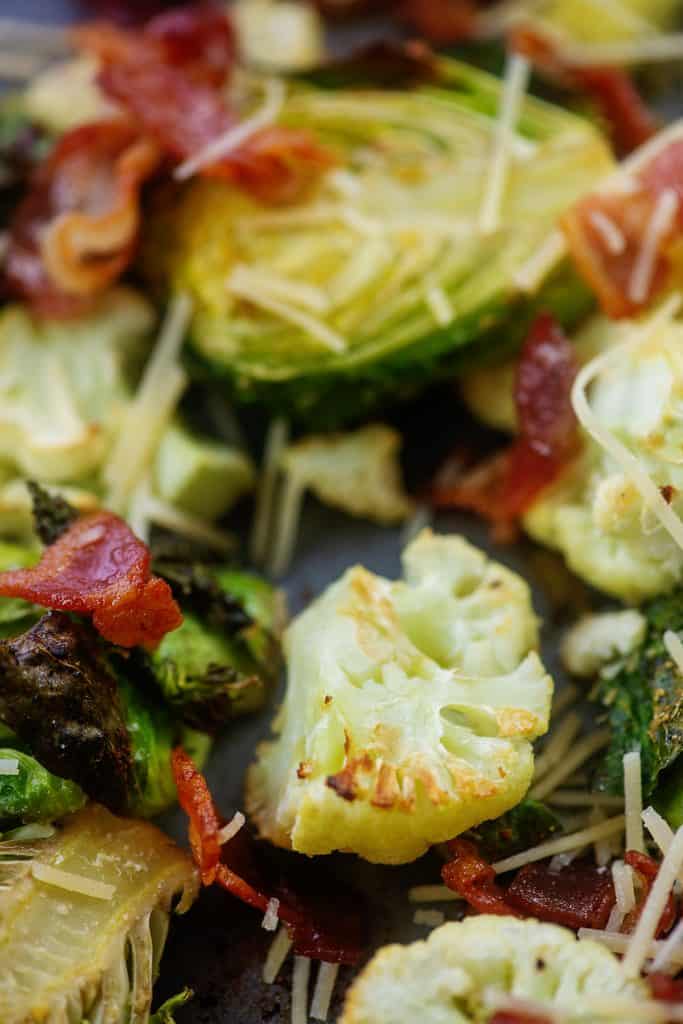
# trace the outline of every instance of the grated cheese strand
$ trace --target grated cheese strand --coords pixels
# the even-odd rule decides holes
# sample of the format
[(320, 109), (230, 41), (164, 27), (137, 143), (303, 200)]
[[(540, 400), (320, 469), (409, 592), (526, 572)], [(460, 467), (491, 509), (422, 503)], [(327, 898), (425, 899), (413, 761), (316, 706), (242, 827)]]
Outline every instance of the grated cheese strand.
[(673, 840), (674, 836), (673, 830), (661, 815), (651, 806), (642, 811), (642, 820), (650, 834), (662, 853), (666, 854)]
[(555, 791), (547, 797), (547, 802), (557, 807), (580, 807), (587, 806), (602, 807), (610, 809), (622, 809), (624, 805), (623, 797), (608, 794), (591, 792), (587, 790), (561, 789)]
[(270, 947), (263, 967), (262, 976), (264, 983), (269, 984), (273, 983), (286, 959), (292, 946), (292, 942), (287, 929), (283, 924), (277, 933)]
[(320, 345), (333, 352), (344, 352), (348, 347), (345, 339), (321, 320), (286, 302), (264, 293), (255, 287), (250, 274), (246, 267), (237, 265), (228, 277), (227, 286), (231, 293), (260, 308), (278, 318), (299, 328)]
[(623, 756), (623, 780), (625, 799), (626, 832), (625, 841), (627, 850), (635, 850), (644, 854), (645, 848), (642, 821), (643, 808), (642, 803), (642, 783), (640, 751), (632, 751)]
[(310, 1016), (315, 1020), (326, 1021), (328, 1017), (332, 998), (339, 970), (339, 964), (330, 963), (322, 961), (319, 965), (317, 978), (310, 1010)]
[(599, 750), (605, 747), (609, 743), (610, 733), (607, 729), (596, 731), (578, 742), (571, 750), (567, 752), (562, 761), (555, 768), (551, 770), (538, 782), (530, 790), (529, 796), (534, 799), (542, 800), (568, 778), (572, 775), (574, 771), (588, 760)]
[(650, 943), (654, 939), (658, 924), (672, 888), (683, 866), (683, 825), (676, 833), (669, 849), (663, 859), (634, 931), (624, 958), (623, 965), (625, 974), (630, 977), (636, 977), (640, 972), (647, 957), (647, 953)]
[(679, 953), (683, 952), (683, 919), (680, 919), (669, 935), (662, 943), (656, 955), (648, 968), (648, 973), (663, 972), (667, 972), (675, 973), (681, 965), (675, 961), (675, 956), (677, 952)]
[(219, 830), (217, 838), (220, 845), (223, 845), (231, 840), (239, 832), (246, 822), (245, 816), (242, 812), (237, 811), (229, 822)]
[(520, 291), (527, 294), (534, 293), (556, 265), (567, 253), (566, 241), (562, 232), (555, 230), (513, 275), (513, 284)]
[(679, 206), (678, 195), (674, 189), (666, 188), (659, 196), (652, 215), (646, 228), (642, 244), (637, 256), (627, 288), (628, 298), (635, 303), (643, 303), (648, 295), (654, 274), (660, 243), (670, 228)]
[(228, 553), (234, 550), (235, 543), (233, 535), (179, 509), (151, 494), (146, 497), (143, 507), (145, 516), (149, 521), (190, 539), (195, 540), (217, 551)]
[(663, 635), (663, 642), (666, 649), (673, 661), (679, 674), (683, 676), (683, 645), (677, 633), (672, 630), (667, 630)]
[[(598, 942), (610, 949), (613, 953), (622, 954), (627, 950), (630, 940), (629, 935), (601, 930), (583, 928), (578, 931), (578, 939)], [(678, 946), (670, 952), (672, 970), (678, 971), (683, 965), (683, 951)], [(650, 961), (656, 958), (663, 950), (666, 943), (662, 941), (651, 941), (647, 951), (647, 957)]]
[(501, 97), (492, 164), (488, 177), (480, 213), (479, 226), (482, 233), (491, 233), (499, 228), (501, 208), (505, 190), (514, 136), (523, 98), (527, 88), (530, 74), (530, 65), (527, 59), (513, 52), (507, 59), (503, 89)]
[(617, 903), (612, 908), (609, 915), (605, 928), (607, 932), (619, 933), (623, 923), (624, 917), (624, 913)]
[(273, 932), (277, 930), (279, 919), (279, 911), (280, 901), (276, 898), (271, 898), (268, 901), (265, 913), (260, 926), (267, 931)]
[(616, 461), (638, 490), (645, 504), (659, 520), (664, 528), (679, 547), (683, 550), (683, 522), (663, 497), (659, 488), (629, 449), (602, 425), (590, 406), (587, 396), (588, 385), (603, 371), (610, 368), (615, 362), (623, 359), (627, 352), (641, 345), (663, 324), (678, 312), (681, 304), (681, 296), (677, 293), (661, 305), (644, 326), (638, 325), (626, 340), (597, 356), (582, 368), (577, 375), (572, 390), (572, 403), (577, 419), (587, 434)]
[(262, 565), (265, 559), (273, 515), (273, 505), (281, 458), (288, 441), (289, 429), (287, 421), (280, 418), (272, 421), (269, 427), (266, 439), (260, 484), (257, 495), (256, 508), (250, 542), (250, 552), (253, 562), (257, 565)]
[(414, 912), (413, 919), (414, 924), (427, 927), (434, 928), (441, 926), (446, 920), (445, 915), (442, 911), (431, 909), (419, 909)]
[(555, 696), (551, 708), (551, 719), (555, 719), (562, 714), (579, 699), (581, 692), (578, 686), (572, 682), (563, 687), (560, 693)]
[(15, 776), (19, 774), (19, 762), (17, 758), (0, 758), (0, 775), (9, 776)]
[(412, 903), (421, 903), (449, 901), (457, 901), (463, 899), (459, 894), (444, 885), (420, 885), (412, 887), (408, 890), (408, 900)]
[(598, 232), (605, 243), (609, 252), (616, 254), (624, 252), (626, 245), (626, 240), (623, 234), (615, 222), (600, 210), (595, 210), (590, 213), (589, 218), (593, 226)]
[(439, 326), (447, 326), (452, 322), (454, 314), (451, 304), (448, 297), (442, 287), (438, 286), (431, 286), (425, 294), (425, 298), (434, 319)]
[(625, 864), (623, 860), (615, 860), (612, 865), (612, 874), (617, 904), (623, 916), (626, 916), (635, 906), (636, 901), (632, 870), (629, 865)]
[(626, 66), (630, 64), (641, 64), (655, 62), (666, 62), (683, 58), (683, 33), (660, 33), (632, 41), (627, 40), (592, 44), (583, 44), (573, 43), (565, 48), (564, 55), (576, 67), (586, 66), (607, 65)]
[(535, 760), (534, 773), (534, 779), (539, 780), (552, 768), (565, 757), (581, 727), (581, 720), (578, 714), (572, 711), (568, 713), (552, 731), (544, 750)]
[(600, 839), (618, 835), (624, 831), (625, 819), (622, 814), (599, 824), (587, 827), (577, 832), (548, 841), (497, 862), (492, 865), (497, 874), (515, 870), (527, 864), (563, 853), (574, 850)]
[(224, 134), (213, 140), (192, 157), (180, 164), (174, 171), (174, 179), (181, 181), (187, 180), (203, 168), (222, 159), (237, 148), (258, 131), (274, 123), (280, 114), (287, 91), (282, 80), (277, 78), (268, 78), (264, 83), (265, 95), (263, 104), (254, 114), (227, 130)]
[(295, 956), (292, 980), (291, 1011), (291, 1024), (307, 1024), (308, 1012), (308, 992), (311, 964), (310, 958), (301, 956)]
[(36, 880), (52, 886), (93, 898), (103, 900), (111, 900), (116, 890), (115, 886), (56, 868), (50, 865), (39, 862), (34, 862), (31, 867), (33, 876)]
[(273, 549), (268, 568), (271, 575), (277, 577), (283, 575), (289, 566), (295, 549), (299, 527), (302, 503), (306, 488), (305, 484), (292, 473), (287, 473), (285, 479), (274, 535)]

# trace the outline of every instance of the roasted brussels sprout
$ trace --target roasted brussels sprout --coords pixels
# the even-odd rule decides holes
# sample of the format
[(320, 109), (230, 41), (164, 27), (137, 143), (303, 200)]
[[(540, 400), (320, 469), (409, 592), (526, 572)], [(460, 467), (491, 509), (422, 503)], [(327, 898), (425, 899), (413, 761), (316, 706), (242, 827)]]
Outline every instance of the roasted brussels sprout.
[(391, 582), (358, 567), (349, 570), (291, 624), (285, 639), (289, 677), (287, 695), (274, 725), (278, 738), (261, 746), (248, 778), (247, 804), (261, 835), (279, 844), (311, 855), (346, 849), (376, 862), (401, 863), (416, 858), (430, 846), (511, 809), (525, 794), (533, 770), (532, 740), (547, 730), (552, 683), (535, 652), (538, 636), (528, 588), (524, 581), (456, 536), (437, 536), (426, 530), (403, 553), (405, 581)]

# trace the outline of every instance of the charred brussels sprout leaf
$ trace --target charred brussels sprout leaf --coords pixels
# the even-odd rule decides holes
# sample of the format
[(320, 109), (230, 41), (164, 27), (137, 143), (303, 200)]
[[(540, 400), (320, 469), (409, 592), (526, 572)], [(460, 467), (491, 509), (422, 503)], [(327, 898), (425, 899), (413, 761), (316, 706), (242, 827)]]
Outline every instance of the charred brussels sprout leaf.
[(194, 993), (190, 988), (185, 988), (179, 993), (165, 1001), (154, 1014), (150, 1018), (149, 1024), (174, 1024), (174, 1012), (193, 998)]
[(280, 663), (279, 645), (277, 639), (277, 593), (267, 583), (249, 574), (201, 563), (189, 563), (166, 558), (154, 560), (155, 571), (168, 580), (183, 610), (185, 620), (178, 629), (166, 635), (150, 659), (151, 669), (165, 699), (189, 726), (215, 733), (228, 720), (258, 709), (263, 705), (276, 679)]
[(34, 521), (36, 532), (42, 542), (47, 546), (55, 542), (78, 517), (78, 512), (63, 496), (51, 494), (36, 482), (29, 479), (27, 486), (32, 500)]
[(0, 719), (11, 728), (45, 767), (61, 777), (78, 782), (91, 797), (116, 810), (126, 807), (132, 766), (130, 743), (115, 681), (103, 664), (88, 630), (61, 613), (48, 613), (28, 631), (13, 639), (0, 642), (0, 671), (4, 680), (0, 698)]
[(19, 771), (14, 775), (0, 775), (0, 821), (20, 821), (24, 822), (53, 820), (79, 809), (86, 801), (85, 793), (75, 782), (52, 774), (29, 754), (12, 746), (1, 746), (0, 759), (17, 759)]
[(477, 842), (483, 856), (488, 860), (495, 860), (538, 845), (562, 829), (561, 823), (553, 811), (541, 802), (531, 799), (524, 799), (515, 807), (498, 818), (483, 823), (471, 832), (472, 839)]

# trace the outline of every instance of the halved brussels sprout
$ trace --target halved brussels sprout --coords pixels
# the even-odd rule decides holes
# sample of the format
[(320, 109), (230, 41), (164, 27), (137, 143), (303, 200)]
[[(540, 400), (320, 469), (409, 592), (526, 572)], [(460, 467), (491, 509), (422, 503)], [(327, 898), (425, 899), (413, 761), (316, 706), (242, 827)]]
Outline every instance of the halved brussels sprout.
[(258, 400), (307, 421), (329, 426), (368, 411), (381, 399), (411, 392), (440, 372), (452, 371), (464, 353), (518, 342), (538, 302), (571, 321), (587, 307), (587, 294), (566, 267), (549, 261), (547, 287), (538, 282), (523, 292), (515, 276), (546, 242), (561, 211), (609, 169), (612, 160), (596, 128), (573, 115), (530, 98), (523, 102), (499, 216), (493, 230), (482, 230), (482, 211), (491, 174), (501, 82), (457, 61), (438, 60), (431, 81), (415, 89), (321, 88), (309, 81), (289, 82), (280, 122), (309, 129), (338, 156), (339, 165), (308, 200), (280, 209), (264, 206), (222, 181), (198, 180), (157, 196), (157, 211), (143, 240), (143, 268), (164, 289), (187, 291), (196, 303), (191, 337), (198, 359), (228, 378), (239, 401)]
[[(519, 1019), (532, 1020), (530, 1004), (538, 1004), (538, 1020), (543, 1017), (542, 1008), (560, 1013), (567, 1024), (594, 1019), (587, 1007), (591, 998), (624, 1000), (625, 1004), (648, 998), (649, 989), (644, 981), (627, 977), (617, 957), (599, 943), (577, 939), (568, 929), (535, 921), (483, 915), (437, 927), (427, 939), (407, 946), (391, 945), (379, 950), (350, 989), (339, 1024), (413, 1024), (417, 1019), (426, 1024), (483, 1024), (493, 1018), (497, 1008), (506, 1009), (505, 996), (529, 1002), (518, 1007)], [(625, 1024), (634, 1024), (638, 1017), (629, 1018), (628, 1011), (619, 1019)], [(511, 1005), (507, 1004), (511, 1020), (517, 1018)]]
[(553, 685), (536, 654), (537, 626), (526, 582), (456, 536), (438, 536), (425, 530), (403, 553), (405, 581), (392, 582), (355, 566), (292, 622), (285, 639), (289, 673), (288, 691), (275, 723), (277, 738), (262, 745), (248, 776), (247, 805), (261, 835), (282, 846), (312, 855), (346, 849), (375, 862), (400, 863), (415, 859), (429, 847), (513, 807), (526, 793), (533, 769), (532, 740), (546, 731)]
[(4, 1024), (38, 1024), (62, 1021), (110, 1021), (119, 1024), (145, 1024), (149, 1019), (153, 987), (175, 900), (179, 897), (178, 912), (187, 911), (198, 891), (198, 879), (190, 858), (155, 827), (146, 823), (117, 818), (93, 803), (67, 819), (51, 838), (0, 841), (0, 991), (0, 1017)]

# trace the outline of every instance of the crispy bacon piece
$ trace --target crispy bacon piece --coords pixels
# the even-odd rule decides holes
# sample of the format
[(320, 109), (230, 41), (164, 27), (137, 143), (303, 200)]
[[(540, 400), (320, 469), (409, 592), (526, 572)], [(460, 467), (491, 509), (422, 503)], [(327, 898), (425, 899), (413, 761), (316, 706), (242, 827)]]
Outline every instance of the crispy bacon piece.
[(525, 916), (565, 926), (576, 930), (583, 927), (597, 929), (604, 929), (616, 899), (611, 873), (599, 869), (588, 863), (579, 862), (569, 865), (559, 872), (551, 872), (546, 863), (532, 863), (522, 867), (508, 888), (506, 895), (507, 902)]
[(88, 299), (114, 281), (130, 261), (138, 233), (140, 214), (139, 196), (142, 185), (156, 169), (160, 158), (159, 149), (151, 140), (145, 139), (126, 120), (120, 119), (83, 125), (65, 134), (47, 160), (38, 168), (28, 194), (18, 208), (10, 225), (5, 273), (11, 291), (29, 301), (35, 309), (47, 315), (63, 316), (79, 312)]
[[(580, 200), (562, 217), (562, 225), (578, 270), (594, 291), (604, 311), (613, 318), (630, 317), (643, 308), (665, 288), (679, 259), (680, 239), (683, 228), (683, 139), (671, 142), (632, 176), (632, 189), (627, 192), (596, 192)], [(647, 246), (652, 246), (649, 263), (644, 266), (642, 262)]]
[(476, 33), (477, 25), (478, 5), (476, 0), (404, 0), (399, 6), (398, 16), (412, 29), (418, 32), (421, 37), (438, 46), (450, 45), (470, 38)]
[[(633, 931), (636, 926), (655, 880), (660, 866), (654, 859), (645, 854), (635, 851), (628, 851), (625, 855), (625, 862), (638, 872), (642, 882), (640, 899), (638, 904), (624, 920), (622, 931), (629, 933)], [(676, 899), (671, 891), (659, 922), (655, 938), (665, 935), (670, 931), (676, 919)]]
[(490, 1019), (489, 1024), (552, 1024), (549, 1018), (541, 1015), (525, 1013), (515, 1010), (499, 1010)]
[(182, 616), (166, 581), (150, 575), (150, 551), (133, 533), (123, 519), (103, 510), (77, 519), (55, 542), (45, 549), (39, 563), (32, 568), (15, 570), (0, 574), (0, 596), (19, 597), (48, 608), (92, 616), (93, 625), (106, 640), (124, 647), (140, 645), (150, 649), (156, 647), (165, 634), (181, 625)]
[(654, 999), (665, 1002), (679, 1003), (683, 1002), (683, 979), (675, 979), (669, 975), (658, 973), (652, 973), (647, 975), (647, 981), (650, 987)]
[(557, 81), (565, 88), (583, 93), (591, 100), (606, 123), (616, 149), (620, 155), (626, 155), (655, 135), (659, 127), (658, 121), (646, 105), (626, 71), (609, 66), (573, 66), (562, 53), (561, 49), (555, 41), (540, 33), (532, 25), (522, 24), (513, 29), (510, 35), (510, 45), (519, 52), (524, 54), (537, 68)]
[(472, 908), (481, 913), (518, 917), (522, 916), (506, 901), (504, 890), (496, 883), (496, 873), (489, 863), (479, 855), (476, 846), (467, 840), (457, 839), (447, 842), (448, 849), (453, 859), (443, 866), (441, 873), (444, 884), (458, 893), (469, 903)]
[(491, 521), (500, 539), (509, 535), (513, 524), (533, 503), (539, 493), (559, 477), (573, 457), (577, 443), (577, 426), (571, 403), (571, 389), (576, 372), (576, 361), (573, 347), (552, 314), (541, 313), (534, 322), (520, 353), (515, 384), (515, 396), (519, 433), (513, 445), (478, 467), (453, 485), (440, 486), (438, 480), (432, 498), (437, 506), (470, 508)]
[[(229, 107), (220, 89), (230, 75), (234, 61), (234, 40), (226, 14), (211, 5), (183, 8), (152, 20), (140, 34), (106, 25), (85, 26), (73, 33), (78, 46), (96, 54), (103, 66), (98, 79), (102, 90), (133, 117), (142, 130), (176, 161), (188, 159), (234, 127), (239, 119)], [(290, 202), (296, 200), (335, 160), (308, 132), (273, 125), (256, 132), (217, 161), (203, 168), (201, 173), (230, 181), (266, 202)]]
[(307, 861), (302, 879), (296, 878), (296, 868), (284, 879), (260, 859), (258, 846), (245, 827), (221, 847), (218, 837), (221, 821), (204, 778), (182, 747), (172, 753), (172, 765), (180, 805), (190, 819), (189, 833), (194, 859), (205, 885), (216, 883), (239, 899), (262, 912), (266, 911), (270, 898), (279, 900), (278, 917), (287, 925), (297, 954), (331, 962), (354, 964), (359, 960), (364, 944), (364, 921), (356, 894), (343, 890), (339, 882), (328, 879), (317, 886), (312, 867)]

